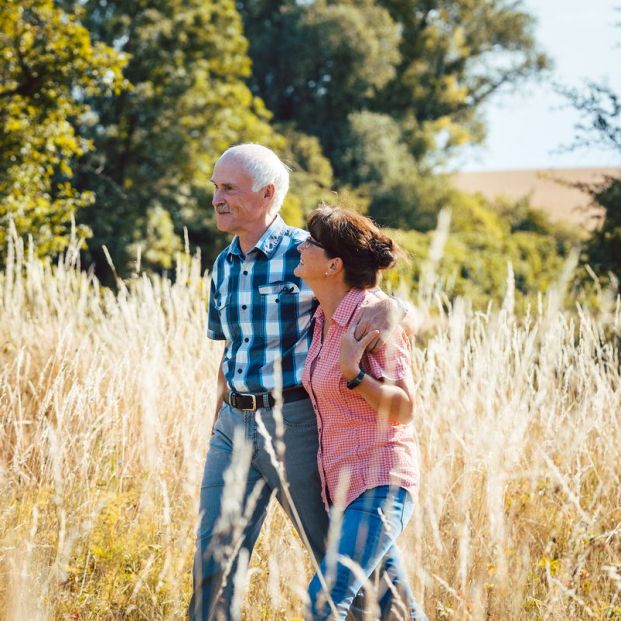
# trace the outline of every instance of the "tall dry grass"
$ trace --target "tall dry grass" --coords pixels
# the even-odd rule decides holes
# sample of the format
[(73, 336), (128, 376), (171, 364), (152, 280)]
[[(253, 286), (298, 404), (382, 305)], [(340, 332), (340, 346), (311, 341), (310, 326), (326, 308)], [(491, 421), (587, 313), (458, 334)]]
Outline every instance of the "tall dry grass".
[[(197, 261), (181, 256), (174, 281), (140, 276), (114, 294), (79, 269), (71, 253), (54, 269), (26, 256), (18, 245), (0, 282), (0, 617), (11, 621), (63, 619), (183, 619), (188, 599), (199, 486), (213, 413), (215, 377), (221, 349), (204, 337), (208, 282)], [(422, 483), (415, 517), (401, 540), (415, 591), (432, 619), (513, 620), (621, 619), (621, 391), (618, 338), (621, 328), (619, 300), (596, 315), (561, 312), (558, 293), (550, 295), (525, 317), (513, 316), (510, 289), (503, 309), (478, 314), (459, 301), (447, 312), (438, 308), (433, 329), (414, 349), (414, 372), (418, 388), (416, 419), (422, 458)], [(247, 574), (248, 590), (242, 607), (244, 619), (292, 619), (301, 614), (303, 593), (312, 570), (302, 546), (279, 511), (273, 508)], [(428, 276), (427, 304), (436, 298)]]

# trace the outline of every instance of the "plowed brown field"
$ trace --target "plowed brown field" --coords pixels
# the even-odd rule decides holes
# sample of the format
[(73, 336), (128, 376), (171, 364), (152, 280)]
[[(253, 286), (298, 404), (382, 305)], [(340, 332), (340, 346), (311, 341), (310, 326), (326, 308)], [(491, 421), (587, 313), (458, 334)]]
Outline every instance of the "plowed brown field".
[(553, 220), (571, 225), (580, 225), (592, 230), (602, 216), (596, 217), (597, 211), (593, 209), (593, 202), (585, 187), (603, 182), (609, 176), (621, 177), (621, 168), (581, 168), (579, 169), (545, 169), (480, 172), (466, 172), (456, 173), (453, 178), (456, 186), (465, 192), (479, 192), (491, 199), (502, 195), (512, 199), (529, 198), (532, 205), (547, 212)]

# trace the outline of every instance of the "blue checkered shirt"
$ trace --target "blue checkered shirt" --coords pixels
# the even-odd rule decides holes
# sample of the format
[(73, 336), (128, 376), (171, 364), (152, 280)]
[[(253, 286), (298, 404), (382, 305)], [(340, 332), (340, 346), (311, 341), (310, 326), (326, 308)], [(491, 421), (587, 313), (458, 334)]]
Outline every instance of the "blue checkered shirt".
[(223, 363), (223, 371), (230, 388), (238, 391), (256, 393), (276, 388), (275, 363), (280, 358), (282, 373), (282, 388), (289, 388), (301, 385), (302, 373), (311, 338), (310, 325), (317, 303), (310, 288), (292, 273), (301, 259), (296, 247), (309, 235), (305, 231), (286, 225), (279, 215), (254, 247), (245, 257), (236, 238), (216, 258), (212, 272), (207, 331), (209, 338), (226, 341)]

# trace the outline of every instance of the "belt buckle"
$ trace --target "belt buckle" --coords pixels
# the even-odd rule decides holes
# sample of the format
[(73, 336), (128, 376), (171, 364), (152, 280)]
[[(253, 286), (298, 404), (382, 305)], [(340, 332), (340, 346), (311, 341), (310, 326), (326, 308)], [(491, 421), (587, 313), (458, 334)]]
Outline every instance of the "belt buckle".
[[(231, 392), (230, 395), (233, 407), (234, 407), (243, 411), (251, 411), (253, 412), (257, 410), (257, 404), (256, 395), (249, 393), (245, 393)], [(252, 398), (252, 405), (250, 408), (246, 408), (238, 407), (238, 398), (243, 398), (248, 397)]]
[(252, 399), (252, 407), (250, 408), (242, 408), (242, 411), (251, 411), (253, 412), (257, 410), (257, 404), (256, 395), (252, 394), (244, 394), (244, 396), (253, 398)]

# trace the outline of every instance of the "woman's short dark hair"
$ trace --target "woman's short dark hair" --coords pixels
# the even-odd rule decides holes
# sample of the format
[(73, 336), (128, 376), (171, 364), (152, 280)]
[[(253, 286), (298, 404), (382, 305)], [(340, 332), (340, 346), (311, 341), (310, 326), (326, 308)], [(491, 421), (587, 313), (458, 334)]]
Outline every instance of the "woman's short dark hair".
[(394, 241), (380, 230), (380, 229), (371, 219), (351, 210), (335, 207), (323, 203), (308, 216), (307, 227), (312, 237), (321, 243), (330, 258), (340, 257), (344, 263), (345, 282), (351, 287), (363, 289), (375, 287), (378, 281), (379, 271), (393, 266), (402, 251)]

